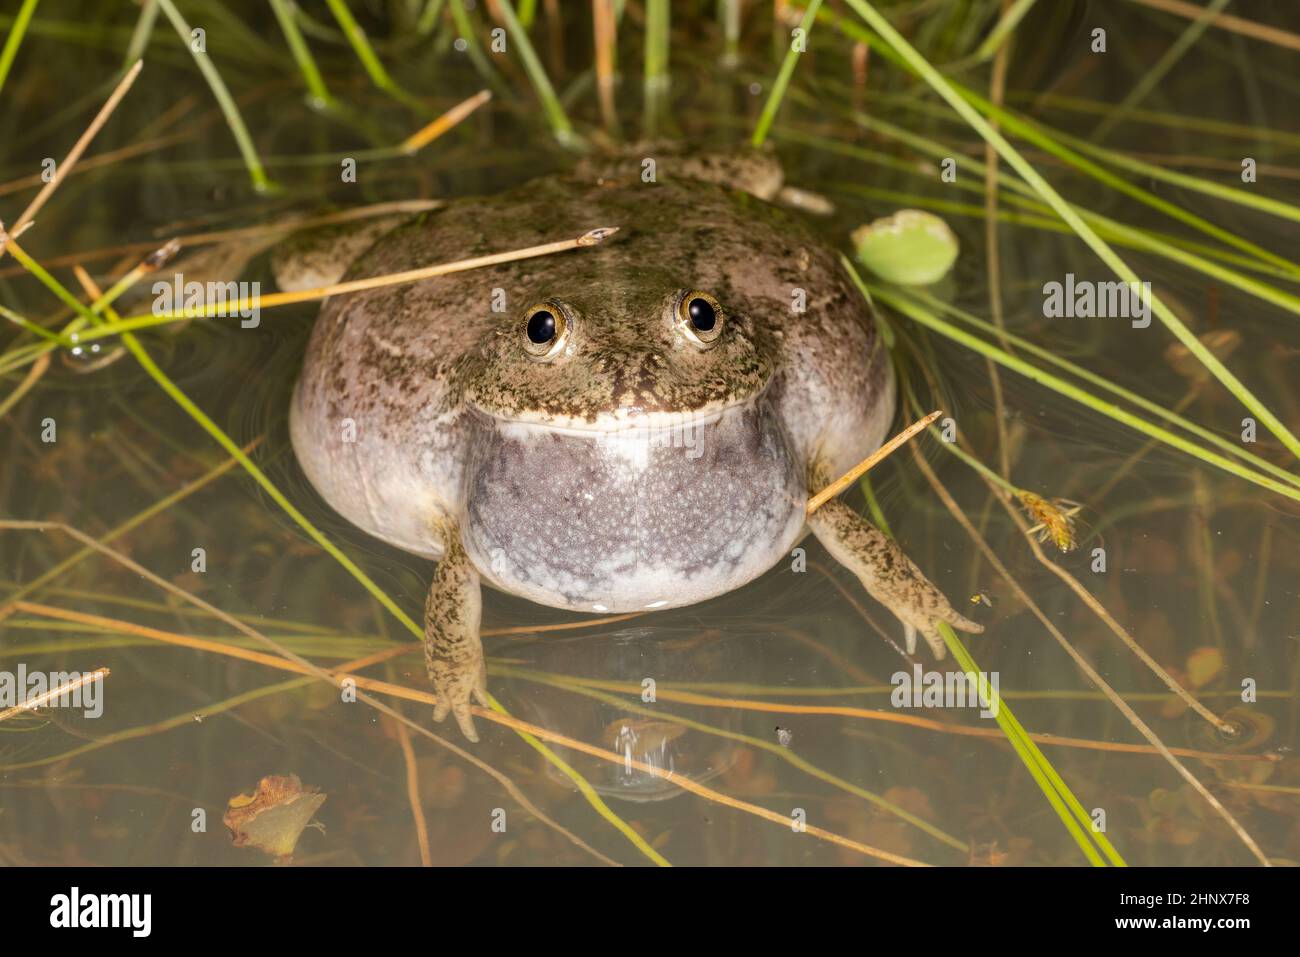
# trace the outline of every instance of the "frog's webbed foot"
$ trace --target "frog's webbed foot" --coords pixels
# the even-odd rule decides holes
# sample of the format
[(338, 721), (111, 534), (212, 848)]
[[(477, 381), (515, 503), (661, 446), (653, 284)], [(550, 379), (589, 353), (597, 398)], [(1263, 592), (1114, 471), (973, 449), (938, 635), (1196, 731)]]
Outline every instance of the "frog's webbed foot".
[(437, 564), (426, 603), (424, 622), (424, 647), (427, 667), (437, 698), (433, 719), (440, 722), (450, 713), (454, 716), (463, 734), (471, 741), (477, 742), (478, 738), (471, 715), (471, 696), (487, 707), (486, 670), (480, 637), (481, 595), (479, 575), (468, 559), (456, 533), (453, 529), (448, 535), (445, 554)]
[(936, 658), (941, 659), (946, 655), (946, 646), (937, 628), (939, 622), (946, 622), (955, 629), (972, 633), (981, 633), (984, 627), (960, 615), (895, 542), (842, 502), (833, 500), (826, 503), (808, 518), (808, 526), (836, 560), (855, 573), (869, 594), (892, 611), (904, 625), (907, 652), (915, 652), (917, 632), (925, 638)]

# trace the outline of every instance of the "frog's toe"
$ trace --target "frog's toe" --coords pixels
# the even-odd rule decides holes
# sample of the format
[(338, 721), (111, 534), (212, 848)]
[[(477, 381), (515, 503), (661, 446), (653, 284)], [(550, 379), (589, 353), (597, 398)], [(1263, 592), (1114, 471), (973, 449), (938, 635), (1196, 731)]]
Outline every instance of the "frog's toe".
[(442, 722), (449, 713), (453, 715), (464, 737), (474, 743), (478, 742), (479, 738), (473, 721), (468, 688), (460, 698), (453, 698), (454, 692), (444, 688), (437, 688), (437, 702), (434, 709), (433, 718), (435, 722)]
[(471, 742), (477, 743), (479, 739), (472, 717), (469, 703), (467, 701), (452, 705), (452, 711), (459, 727), (465, 738)]
[(945, 619), (954, 629), (972, 634), (981, 634), (984, 630), (984, 626), (965, 617), (950, 609), (948, 614)]
[(912, 621), (903, 621), (907, 654), (914, 654), (916, 650), (918, 632), (924, 637), (936, 660), (945, 659), (947, 652), (947, 645), (938, 629), (938, 622), (945, 621), (956, 630), (974, 634), (983, 633), (983, 626), (968, 619), (956, 612), (944, 602), (945, 607)]
[(947, 651), (946, 644), (938, 631), (936, 626), (932, 624), (922, 630), (922, 633), (936, 660), (942, 660), (946, 657)]
[(910, 655), (916, 654), (918, 632), (924, 637), (936, 660), (942, 660), (946, 654), (946, 645), (934, 624), (922, 620), (916, 623), (903, 620), (906, 652)]
[(956, 630), (976, 634), (983, 632), (983, 626), (964, 617), (955, 610), (946, 598), (915, 566), (911, 566), (906, 586), (898, 589), (899, 602), (894, 611), (904, 623), (909, 653), (915, 650), (915, 632), (919, 631), (924, 636), (936, 659), (944, 659), (948, 647), (937, 627), (942, 622), (946, 622)]
[(457, 667), (448, 662), (437, 662), (430, 672), (437, 698), (433, 715), (435, 722), (442, 722), (449, 714), (453, 715), (463, 735), (470, 741), (475, 743), (479, 740), (472, 717), (471, 698), (476, 699), (486, 707), (488, 701), (486, 691), (486, 675), (481, 658), (476, 661)]

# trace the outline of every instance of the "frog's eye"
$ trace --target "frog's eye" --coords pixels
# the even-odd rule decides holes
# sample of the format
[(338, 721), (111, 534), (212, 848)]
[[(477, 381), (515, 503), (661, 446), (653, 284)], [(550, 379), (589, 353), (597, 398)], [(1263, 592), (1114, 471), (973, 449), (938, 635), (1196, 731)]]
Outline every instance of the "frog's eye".
[(526, 310), (523, 340), (524, 349), (533, 358), (544, 360), (553, 358), (562, 351), (568, 338), (569, 324), (564, 311), (558, 304), (550, 302), (541, 302)]
[(714, 297), (702, 291), (689, 291), (682, 296), (678, 304), (677, 313), (678, 324), (686, 338), (698, 347), (707, 348), (713, 345), (720, 337), (726, 320), (722, 307)]

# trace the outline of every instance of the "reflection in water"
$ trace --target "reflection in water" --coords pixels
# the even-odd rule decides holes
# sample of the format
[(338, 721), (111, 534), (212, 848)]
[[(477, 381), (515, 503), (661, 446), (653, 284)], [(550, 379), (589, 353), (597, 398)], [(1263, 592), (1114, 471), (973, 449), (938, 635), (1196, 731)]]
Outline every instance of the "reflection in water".
[[(522, 651), (531, 659), (530, 673), (548, 672), (567, 687), (524, 680), (517, 671), (501, 680), (501, 694), (518, 703), (519, 715), (547, 728), (607, 748), (622, 761), (610, 762), (557, 746), (556, 750), (603, 794), (637, 802), (658, 801), (682, 794), (681, 786), (641, 765), (700, 783), (714, 779), (734, 765), (740, 745), (717, 734), (734, 730), (736, 715), (731, 709), (712, 710), (706, 717), (713, 733), (694, 729), (670, 716), (682, 710), (682, 705), (660, 697), (692, 681), (737, 671), (745, 655), (753, 661), (753, 642), (745, 634), (712, 632), (688, 637), (678, 628), (648, 626), (562, 639), (541, 638)], [(570, 783), (558, 768), (544, 761), (545, 771), (555, 780)], [(513, 657), (522, 653), (518, 644), (509, 650)], [(617, 699), (604, 689), (619, 688)]]

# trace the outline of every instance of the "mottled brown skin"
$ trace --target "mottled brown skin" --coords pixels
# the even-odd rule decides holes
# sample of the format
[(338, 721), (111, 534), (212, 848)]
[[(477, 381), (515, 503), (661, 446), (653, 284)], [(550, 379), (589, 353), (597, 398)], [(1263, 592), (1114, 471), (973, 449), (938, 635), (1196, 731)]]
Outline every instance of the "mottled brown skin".
[[(892, 417), (895, 399), (891, 367), (869, 311), (837, 260), (800, 220), (747, 193), (691, 179), (682, 172), (733, 182), (770, 182), (770, 175), (723, 175), (707, 162), (686, 166), (665, 156), (650, 184), (636, 159), (587, 175), (541, 179), (496, 197), (459, 201), (400, 226), (374, 244), (348, 271), (348, 278), (383, 274), (575, 237), (601, 225), (620, 229), (602, 245), (327, 300), (312, 336), (290, 418), (295, 450), (309, 478), (330, 504), (363, 529), (412, 552), (440, 559), (426, 609), (426, 649), (440, 718), (451, 712), (471, 738), (470, 699), (485, 700), (479, 630), (479, 581), (558, 607), (599, 613), (687, 605), (741, 586), (776, 564), (809, 529), (939, 654), (935, 620), (977, 632), (885, 537), (843, 505), (828, 504), (804, 526), (810, 477), (839, 475), (880, 445)], [(533, 304), (543, 303), (567, 317), (570, 332), (562, 350), (542, 362), (527, 352), (524, 332)], [(679, 307), (695, 290), (710, 294), (722, 307), (722, 334), (705, 348), (683, 331)], [(651, 441), (684, 425), (699, 447), (662, 447)], [(310, 279), (330, 278), (317, 257)], [(282, 269), (281, 285), (296, 285)]]
[[(936, 625), (942, 620), (963, 631), (978, 632), (983, 628), (956, 613), (896, 542), (837, 498), (826, 502), (808, 518), (808, 527), (834, 558), (855, 574), (870, 595), (895, 613), (904, 625), (906, 648), (909, 654), (916, 650), (916, 633), (922, 634), (937, 660), (946, 657), (946, 645)], [(813, 466), (814, 488), (825, 488), (836, 476), (823, 466)]]
[(442, 721), (450, 711), (470, 741), (478, 741), (470, 713), (469, 702), (471, 695), (483, 706), (488, 706), (485, 665), (479, 637), (481, 618), (481, 592), (479, 576), (465, 554), (458, 531), (454, 526), (446, 525), (441, 534), (446, 547), (443, 559), (437, 563), (426, 602), (424, 621), (425, 637), (424, 648), (427, 670), (439, 694), (434, 713), (435, 721)]

